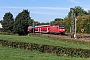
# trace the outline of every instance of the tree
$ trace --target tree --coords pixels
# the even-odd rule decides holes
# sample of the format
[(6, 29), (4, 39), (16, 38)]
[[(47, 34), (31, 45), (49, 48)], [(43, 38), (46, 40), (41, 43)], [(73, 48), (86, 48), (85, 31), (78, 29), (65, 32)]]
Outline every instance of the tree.
[(30, 19), (28, 21), (29, 26), (33, 26), (33, 24), (34, 20), (32, 18), (31, 20), (31, 16)]
[(34, 23), (35, 27), (36, 26), (40, 25), (40, 22), (36, 21)]
[(13, 15), (9, 12), (7, 13), (5, 13), (5, 14), (2, 21), (2, 26), (3, 28), (2, 27), (3, 32), (12, 32), (13, 30), (13, 26), (14, 20)]
[[(89, 14), (89, 11), (87, 12), (82, 7), (79, 6), (75, 6), (73, 9), (74, 10), (75, 16), (77, 18), (77, 32), (79, 32), (80, 34), (82, 28), (85, 28), (86, 31), (86, 27), (85, 27), (87, 23), (87, 19), (84, 16), (85, 16)], [(69, 31), (70, 28), (69, 27), (71, 24), (70, 22), (72, 19), (71, 18), (72, 16), (71, 16), (71, 13), (72, 13), (71, 9), (70, 9), (70, 12), (69, 12), (67, 17), (68, 17), (68, 19), (69, 19), (66, 23), (67, 24), (66, 27), (68, 27), (67, 29)], [(64, 19), (65, 22), (65, 19)], [(86, 23), (83, 23), (86, 22)], [(69, 21), (69, 20), (71, 20)], [(84, 17), (84, 18), (83, 18)]]
[(90, 15), (90, 10), (88, 10), (88, 15)]
[(20, 35), (26, 35), (27, 33), (27, 29), (29, 25), (30, 22), (27, 21), (30, 21), (30, 15), (29, 17), (30, 12), (29, 14), (28, 10), (24, 10), (16, 16), (14, 24), (14, 32), (19, 34)]
[(2, 23), (2, 20), (0, 20), (0, 23)]
[(55, 18), (53, 22), (52, 20), (50, 23), (52, 25), (63, 25), (63, 19), (59, 18)]
[(38, 25), (49, 25), (49, 22), (42, 22), (37, 24), (37, 22), (34, 22)]
[(82, 28), (83, 30), (84, 28), (84, 33), (90, 33), (90, 15), (82, 15), (84, 16), (79, 16), (77, 19), (77, 32), (80, 33)]
[[(89, 14), (85, 11), (84, 10), (83, 8), (79, 6), (75, 6), (73, 9), (74, 11), (75, 14), (76, 12), (76, 16), (81, 16), (87, 14)], [(70, 10), (69, 14), (68, 12), (68, 16), (70, 19), (72, 11)]]

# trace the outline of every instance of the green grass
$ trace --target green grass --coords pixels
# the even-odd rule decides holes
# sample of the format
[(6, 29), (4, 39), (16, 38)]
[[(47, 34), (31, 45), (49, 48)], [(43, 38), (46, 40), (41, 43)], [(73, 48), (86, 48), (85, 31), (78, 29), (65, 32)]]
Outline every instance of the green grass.
[(90, 60), (90, 58), (83, 58), (69, 57), (59, 56), (52, 54), (43, 53), (36, 51), (23, 50), (19, 49), (15, 49), (11, 48), (3, 47), (0, 46), (0, 60)]
[(77, 48), (90, 49), (90, 46), (81, 44), (77, 44), (72, 42), (68, 42), (57, 40), (56, 40), (49, 38), (44, 37), (46, 38), (42, 37), (34, 36), (23, 36), (9, 35), (0, 35), (0, 40), (9, 40), (14, 41), (27, 42), (39, 44), (44, 44), (58, 46), (69, 47), (73, 48)]

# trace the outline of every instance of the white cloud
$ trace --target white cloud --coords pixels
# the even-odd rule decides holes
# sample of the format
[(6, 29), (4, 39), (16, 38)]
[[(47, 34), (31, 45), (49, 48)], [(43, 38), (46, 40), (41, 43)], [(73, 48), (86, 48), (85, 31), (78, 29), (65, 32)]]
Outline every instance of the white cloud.
[(81, 3), (81, 2), (74, 0), (68, 0), (74, 3)]
[(1, 22), (0, 24), (0, 28), (2, 28)]
[(59, 7), (22, 7), (10, 6), (6, 6), (4, 7), (0, 7), (0, 8), (4, 8), (17, 9), (43, 9), (56, 10), (69, 10), (69, 8)]
[(67, 13), (63, 13), (53, 12), (47, 12), (35, 11), (31, 11), (31, 13), (37, 14), (41, 14), (52, 15), (65, 15)]
[(58, 7), (32, 7), (30, 8), (41, 9), (45, 9), (56, 10), (68, 10), (70, 8), (66, 8)]
[(84, 8), (84, 10), (88, 11), (89, 9), (90, 11), (90, 8)]
[[(22, 9), (27, 9), (30, 10), (30, 12), (35, 14), (45, 14), (45, 15), (64, 15), (65, 14), (65, 12), (60, 12), (60, 11), (63, 11), (63, 10), (69, 11), (70, 8), (64, 8), (64, 7), (16, 7), (16, 6), (5, 6), (5, 7), (0, 7), (1, 9), (3, 9), (3, 11), (7, 12), (6, 11), (9, 11), (14, 13), (17, 13), (18, 12), (18, 13), (23, 10)], [(55, 10), (58, 10), (58, 11), (55, 11)], [(59, 12), (59, 13), (58, 13)]]
[[(43, 18), (46, 17), (46, 16), (49, 17), (47, 16), (51, 17), (47, 19), (49, 20), (45, 19), (46, 20), (48, 21), (54, 19), (56, 15), (56, 17), (62, 17), (68, 14), (65, 12), (69, 11), (70, 8), (58, 7), (25, 7), (11, 6), (0, 6), (0, 9), (4, 9), (0, 11), (1, 15), (0, 14), (0, 19), (4, 19), (2, 17), (4, 14), (5, 13), (10, 11), (14, 16), (15, 19), (16, 15), (24, 9), (28, 9), (29, 10), (31, 15), (30, 16), (36, 20), (39, 21), (43, 20), (39, 18), (37, 18), (37, 14), (39, 16), (42, 16)], [(64, 10), (65, 10), (65, 11), (64, 12)], [(45, 17), (43, 17), (43, 16), (44, 16)], [(52, 18), (52, 16), (53, 16), (53, 17)]]

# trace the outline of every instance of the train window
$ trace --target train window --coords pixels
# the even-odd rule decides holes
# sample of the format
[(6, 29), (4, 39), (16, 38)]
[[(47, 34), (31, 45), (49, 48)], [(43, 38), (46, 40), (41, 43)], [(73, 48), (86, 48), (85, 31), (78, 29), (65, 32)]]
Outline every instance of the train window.
[(62, 25), (58, 26), (63, 29), (65, 27)]

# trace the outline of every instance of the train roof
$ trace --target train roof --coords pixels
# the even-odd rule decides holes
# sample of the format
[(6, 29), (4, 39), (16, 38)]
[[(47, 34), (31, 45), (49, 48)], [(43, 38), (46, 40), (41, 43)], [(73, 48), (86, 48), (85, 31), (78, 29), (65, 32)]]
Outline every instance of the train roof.
[(35, 28), (40, 27), (42, 26), (28, 26), (31, 28)]

